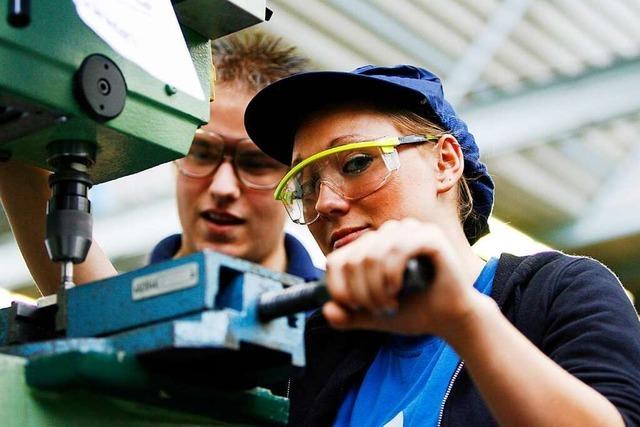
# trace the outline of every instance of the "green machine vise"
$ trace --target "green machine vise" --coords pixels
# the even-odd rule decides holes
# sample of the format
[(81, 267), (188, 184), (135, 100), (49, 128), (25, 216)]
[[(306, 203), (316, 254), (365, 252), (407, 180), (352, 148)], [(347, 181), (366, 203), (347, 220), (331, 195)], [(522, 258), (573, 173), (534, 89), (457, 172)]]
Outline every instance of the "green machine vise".
[[(52, 261), (62, 263), (62, 284), (72, 286), (72, 266), (85, 260), (91, 241), (92, 221), (88, 190), (92, 185), (135, 173), (182, 156), (187, 152), (196, 129), (209, 120), (212, 68), (209, 40), (237, 31), (265, 20), (270, 12), (263, 1), (197, 0), (106, 2), (87, 0), (7, 0), (8, 7), (0, 7), (0, 158), (11, 158), (54, 171), (50, 181), (52, 196), (48, 204), (46, 245)], [(89, 24), (84, 14), (91, 13), (119, 37), (126, 40), (131, 24), (130, 16), (121, 16), (123, 24), (119, 26), (119, 17), (105, 16), (105, 10), (124, 5), (151, 17), (146, 28), (153, 29), (153, 11), (165, 7), (180, 26), (192, 64), (196, 91), (181, 90), (180, 84), (155, 78), (138, 60), (113, 47), (114, 43)], [(166, 46), (159, 43), (143, 54), (161, 55)], [(176, 58), (168, 57), (159, 65), (170, 67)]]

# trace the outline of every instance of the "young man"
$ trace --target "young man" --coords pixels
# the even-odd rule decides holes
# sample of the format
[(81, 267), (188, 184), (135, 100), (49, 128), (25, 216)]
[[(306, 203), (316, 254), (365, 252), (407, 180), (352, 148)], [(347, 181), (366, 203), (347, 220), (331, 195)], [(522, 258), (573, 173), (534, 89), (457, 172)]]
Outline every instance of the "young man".
[(318, 274), (304, 248), (296, 239), (284, 233), (285, 213), (280, 203), (273, 199), (273, 190), (288, 168), (262, 153), (249, 138), (244, 127), (244, 114), (246, 107), (255, 94), (267, 85), (289, 75), (304, 71), (308, 61), (296, 54), (294, 49), (283, 45), (281, 41), (260, 32), (249, 31), (212, 42), (212, 55), (216, 69), (215, 100), (211, 105), (211, 122), (198, 130), (188, 156), (177, 162), (177, 197), (179, 216), (183, 232), (165, 239), (154, 248), (151, 255), (151, 262), (187, 255), (203, 249), (211, 249), (230, 255), (246, 259), (277, 271), (285, 271), (309, 280), (316, 278)]
[[(212, 57), (216, 67), (215, 98), (211, 105), (211, 121), (197, 132), (188, 155), (177, 162), (177, 202), (183, 234), (170, 236), (158, 244), (151, 253), (150, 261), (155, 262), (187, 255), (203, 249), (210, 249), (249, 260), (277, 271), (284, 271), (311, 280), (318, 277), (319, 270), (314, 267), (307, 252), (296, 239), (284, 233), (285, 211), (272, 196), (273, 190), (288, 168), (263, 154), (250, 140), (244, 128), (244, 112), (249, 101), (263, 87), (281, 78), (305, 70), (308, 62), (280, 40), (258, 31), (245, 31), (212, 42)], [(0, 197), (23, 255), (38, 287), (44, 295), (56, 292), (59, 281), (59, 267), (49, 260), (44, 246), (45, 226), (44, 210), (49, 194), (47, 182), (48, 172), (10, 161), (0, 165)], [(106, 256), (94, 242), (86, 261), (75, 269), (75, 281), (79, 284), (111, 276), (117, 273)]]

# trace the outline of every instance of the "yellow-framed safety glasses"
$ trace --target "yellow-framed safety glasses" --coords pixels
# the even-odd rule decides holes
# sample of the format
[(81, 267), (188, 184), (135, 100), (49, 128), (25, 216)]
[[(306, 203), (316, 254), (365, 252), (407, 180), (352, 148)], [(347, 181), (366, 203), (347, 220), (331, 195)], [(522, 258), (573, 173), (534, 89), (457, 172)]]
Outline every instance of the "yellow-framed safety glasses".
[(354, 200), (368, 196), (382, 187), (394, 171), (398, 170), (400, 163), (396, 148), (401, 145), (437, 141), (440, 136), (422, 135), (384, 137), (376, 140), (351, 143), (330, 148), (317, 153), (298, 163), (285, 175), (276, 188), (273, 198), (282, 201), (291, 219), (297, 224), (310, 224), (320, 216), (316, 208), (321, 185), (327, 186), (335, 193), (348, 200)]

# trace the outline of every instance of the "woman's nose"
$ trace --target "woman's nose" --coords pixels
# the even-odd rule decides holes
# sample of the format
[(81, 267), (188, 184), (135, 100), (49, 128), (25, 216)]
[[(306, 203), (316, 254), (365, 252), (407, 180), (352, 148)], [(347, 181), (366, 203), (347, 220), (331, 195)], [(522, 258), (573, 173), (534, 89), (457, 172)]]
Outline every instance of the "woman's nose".
[(322, 216), (328, 217), (331, 216), (342, 215), (348, 211), (349, 207), (349, 202), (343, 197), (339, 193), (330, 183), (322, 182), (319, 184), (318, 195), (315, 206), (317, 212)]

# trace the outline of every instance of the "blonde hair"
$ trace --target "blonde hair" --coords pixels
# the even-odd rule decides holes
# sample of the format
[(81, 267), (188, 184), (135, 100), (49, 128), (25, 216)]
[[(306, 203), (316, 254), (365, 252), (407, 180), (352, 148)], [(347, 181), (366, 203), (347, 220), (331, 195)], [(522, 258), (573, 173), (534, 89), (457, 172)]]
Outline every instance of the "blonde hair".
[[(387, 113), (395, 127), (399, 130), (411, 134), (429, 135), (439, 137), (448, 133), (443, 127), (436, 123), (435, 119), (429, 119), (408, 110), (398, 110)], [(473, 207), (473, 197), (468, 182), (468, 178), (462, 175), (457, 184), (458, 204), (458, 215), (462, 225), (467, 221), (475, 221)]]
[(308, 59), (298, 54), (295, 47), (285, 44), (282, 39), (259, 30), (246, 30), (215, 40), (211, 42), (211, 50), (216, 76), (216, 83), (227, 83), (236, 84), (251, 91), (257, 92), (273, 82), (296, 73), (307, 71), (309, 63)]
[[(452, 134), (442, 126), (439, 119), (432, 113), (428, 115), (418, 114), (397, 103), (387, 101), (383, 103), (364, 94), (362, 99), (337, 99), (309, 111), (299, 119), (297, 127), (299, 129), (301, 125), (315, 116), (341, 110), (361, 110), (379, 113), (389, 118), (398, 131), (408, 134), (430, 135), (439, 137), (445, 134)], [(457, 209), (458, 217), (468, 241), (472, 244), (477, 240), (476, 236), (486, 227), (486, 220), (474, 210), (474, 201), (470, 182), (476, 178), (462, 175), (456, 184), (457, 200)]]

